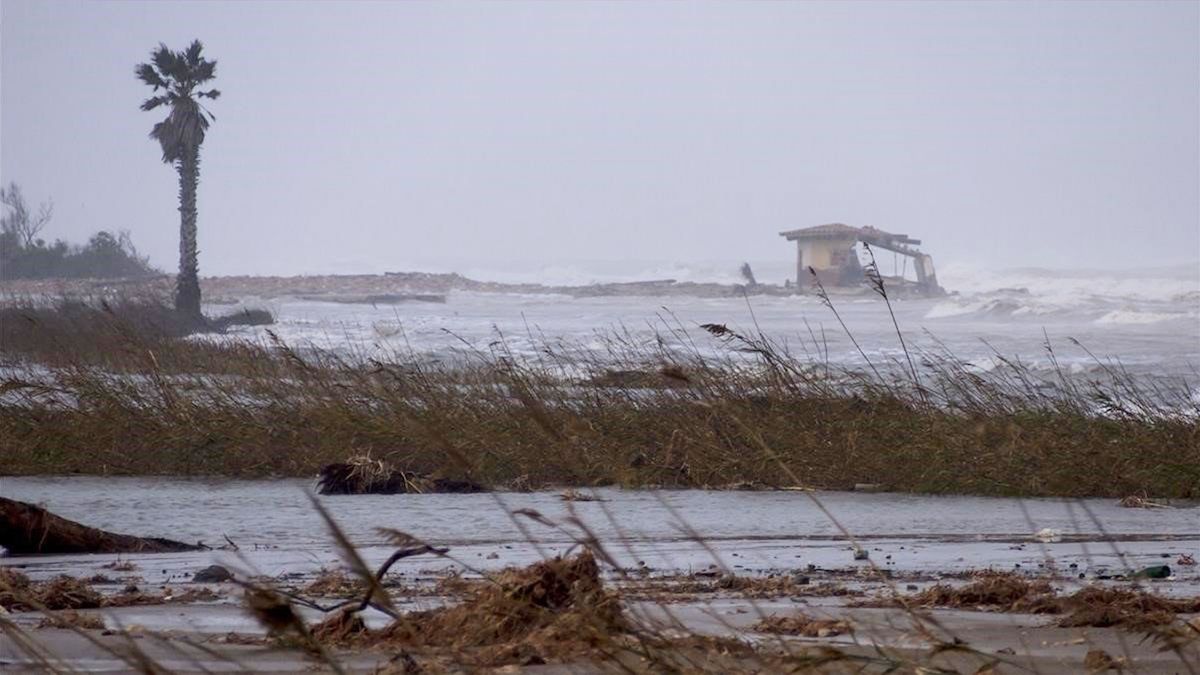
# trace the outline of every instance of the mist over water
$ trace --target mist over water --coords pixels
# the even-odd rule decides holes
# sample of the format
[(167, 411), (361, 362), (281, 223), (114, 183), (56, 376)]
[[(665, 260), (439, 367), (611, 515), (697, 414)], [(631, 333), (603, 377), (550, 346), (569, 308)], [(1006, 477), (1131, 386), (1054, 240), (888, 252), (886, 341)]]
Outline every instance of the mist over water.
[[(1200, 89), (1200, 10), (1189, 2), (1028, 3), (891, 2), (713, 3), (263, 3), (3, 2), (0, 180), (20, 183), (33, 203), (54, 198), (57, 214), (44, 236), (81, 242), (99, 229), (129, 229), (138, 248), (166, 271), (175, 267), (178, 249), (177, 179), (147, 135), (157, 118), (137, 108), (151, 92), (131, 71), (161, 40), (176, 50), (197, 37), (217, 63), (215, 120), (203, 146), (198, 229), (201, 274), (360, 273), (438, 267), (490, 280), (513, 275), (556, 281), (694, 275), (731, 278), (741, 260), (751, 260), (763, 281), (790, 275), (791, 250), (776, 233), (835, 221), (912, 234), (940, 266), (975, 259), (993, 267), (1143, 266), (1192, 262), (1200, 255)], [(556, 261), (667, 259), (664, 265)]]

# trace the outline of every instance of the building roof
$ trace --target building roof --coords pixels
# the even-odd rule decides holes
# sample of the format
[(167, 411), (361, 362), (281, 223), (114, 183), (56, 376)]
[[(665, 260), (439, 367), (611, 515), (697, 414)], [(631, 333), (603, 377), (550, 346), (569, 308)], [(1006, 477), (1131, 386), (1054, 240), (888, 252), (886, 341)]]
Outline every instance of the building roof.
[(788, 241), (822, 239), (854, 239), (871, 243), (882, 242), (897, 244), (910, 244), (919, 245), (920, 241), (909, 237), (905, 234), (895, 234), (883, 231), (870, 226), (860, 227), (854, 227), (839, 222), (780, 232), (780, 236), (785, 237)]
[(806, 239), (849, 238), (857, 238), (861, 233), (861, 228), (851, 226), (841, 223), (832, 223), (812, 227), (802, 228), (779, 233), (789, 240)]

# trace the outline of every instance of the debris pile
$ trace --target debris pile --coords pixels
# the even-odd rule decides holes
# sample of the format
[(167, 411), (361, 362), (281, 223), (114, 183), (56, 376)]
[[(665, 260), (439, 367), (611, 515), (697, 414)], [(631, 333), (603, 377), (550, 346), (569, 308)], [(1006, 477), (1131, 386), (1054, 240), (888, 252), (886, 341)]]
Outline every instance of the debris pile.
[(1054, 590), (1047, 580), (1030, 580), (1011, 573), (989, 572), (979, 574), (976, 580), (959, 587), (942, 584), (935, 585), (905, 599), (910, 603), (921, 606), (968, 608), (983, 607), (1012, 612), (1045, 613), (1050, 607), (1045, 604), (1046, 598), (1054, 595)]
[(41, 583), (31, 582), (26, 576), (15, 570), (0, 568), (0, 609), (17, 612), (43, 610), (69, 610), (99, 608), (103, 603), (103, 597), (84, 581), (64, 575)]
[(68, 610), (44, 616), (36, 625), (37, 629), (52, 628), (68, 628), (98, 630), (103, 630), (106, 626), (102, 618), (94, 613), (83, 613), (73, 610)]
[(1069, 595), (1058, 595), (1048, 581), (1026, 579), (1011, 573), (988, 572), (980, 575), (975, 581), (959, 587), (939, 584), (913, 595), (860, 605), (947, 607), (987, 609), (997, 611), (1061, 615), (1055, 624), (1061, 627), (1118, 627), (1133, 631), (1141, 631), (1173, 623), (1178, 614), (1200, 613), (1200, 598), (1167, 598), (1136, 588), (1123, 588), (1097, 585), (1086, 587)]
[(16, 570), (0, 567), (0, 609), (14, 612), (75, 610), (165, 604), (181, 604), (216, 601), (221, 595), (206, 587), (190, 588), (178, 593), (168, 588), (161, 593), (145, 593), (132, 584), (116, 595), (106, 596), (93, 589), (90, 583), (86, 580), (64, 575), (40, 582), (35, 582)]
[(369, 631), (354, 611), (339, 611), (312, 628), (312, 636), (325, 644), (399, 647), (416, 650), (431, 649), (449, 650), (479, 665), (532, 664), (569, 660), (592, 652), (615, 636), (629, 632), (616, 595), (604, 589), (596, 561), (590, 551), (568, 558), (554, 558), (523, 568), (505, 570), (481, 583), (461, 586), (464, 596), (460, 603), (445, 608), (402, 614), (383, 630)]
[(485, 487), (473, 481), (438, 477), (395, 469), (381, 460), (376, 460), (366, 456), (356, 456), (346, 462), (325, 465), (320, 469), (317, 487), (320, 494), (335, 495), (434, 493), (475, 493), (488, 491)]
[(801, 613), (784, 616), (772, 615), (765, 617), (754, 625), (753, 630), (764, 633), (823, 638), (849, 633), (853, 631), (851, 624), (847, 620), (819, 619)]
[(1200, 613), (1200, 597), (1189, 599), (1179, 599), (1167, 598), (1132, 589), (1092, 586), (1058, 599), (1059, 613), (1065, 614), (1056, 622), (1059, 627), (1119, 627), (1134, 631), (1143, 632), (1153, 627), (1171, 624), (1179, 613)]
[(327, 569), (321, 571), (317, 578), (303, 588), (303, 592), (307, 595), (316, 597), (350, 599), (348, 598), (362, 597), (368, 589), (365, 583), (348, 575), (342, 569)]

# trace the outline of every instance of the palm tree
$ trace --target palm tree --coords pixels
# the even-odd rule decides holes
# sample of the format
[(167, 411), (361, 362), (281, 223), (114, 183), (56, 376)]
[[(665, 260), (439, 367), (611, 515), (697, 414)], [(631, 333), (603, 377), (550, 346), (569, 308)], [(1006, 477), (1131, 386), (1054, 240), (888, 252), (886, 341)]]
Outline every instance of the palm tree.
[(163, 163), (174, 164), (179, 174), (179, 210), (181, 215), (179, 272), (176, 282), (175, 305), (178, 312), (201, 318), (197, 259), (196, 198), (199, 170), (199, 151), (210, 123), (215, 117), (198, 102), (202, 98), (217, 99), (221, 93), (217, 90), (197, 91), (197, 87), (215, 78), (216, 62), (201, 57), (202, 43), (196, 39), (184, 52), (174, 52), (162, 43), (151, 55), (151, 63), (140, 63), (135, 70), (137, 77), (146, 84), (153, 87), (154, 95), (141, 104), (142, 111), (150, 111), (164, 105), (171, 106), (167, 118), (153, 126), (150, 136), (161, 144)]

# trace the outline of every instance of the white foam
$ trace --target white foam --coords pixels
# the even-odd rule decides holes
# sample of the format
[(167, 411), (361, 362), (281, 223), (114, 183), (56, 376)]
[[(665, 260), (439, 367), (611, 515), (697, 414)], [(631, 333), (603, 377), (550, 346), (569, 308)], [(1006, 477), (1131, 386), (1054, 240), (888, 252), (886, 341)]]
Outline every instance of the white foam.
[(1188, 313), (1178, 312), (1155, 312), (1126, 309), (1112, 310), (1095, 320), (1095, 324), (1117, 324), (1130, 325), (1153, 324), (1166, 321), (1196, 318)]
[(983, 310), (987, 303), (981, 301), (967, 302), (956, 299), (940, 302), (932, 307), (924, 316), (928, 319), (934, 319), (961, 316), (972, 314)]
[(1042, 303), (1066, 306), (1093, 298), (1120, 299), (1170, 302), (1200, 293), (1200, 265), (1129, 271), (1083, 270), (1051, 270), (1035, 268), (992, 269), (957, 263), (942, 266), (938, 277), (944, 287), (966, 294), (976, 294), (1019, 289)]
[(1018, 316), (1028, 314), (1042, 314), (1050, 312), (1054, 309), (1038, 303), (1032, 299), (1021, 297), (1013, 297), (1007, 293), (960, 296), (940, 302), (932, 307), (924, 316), (928, 319), (933, 319), (985, 314), (1001, 316)]

